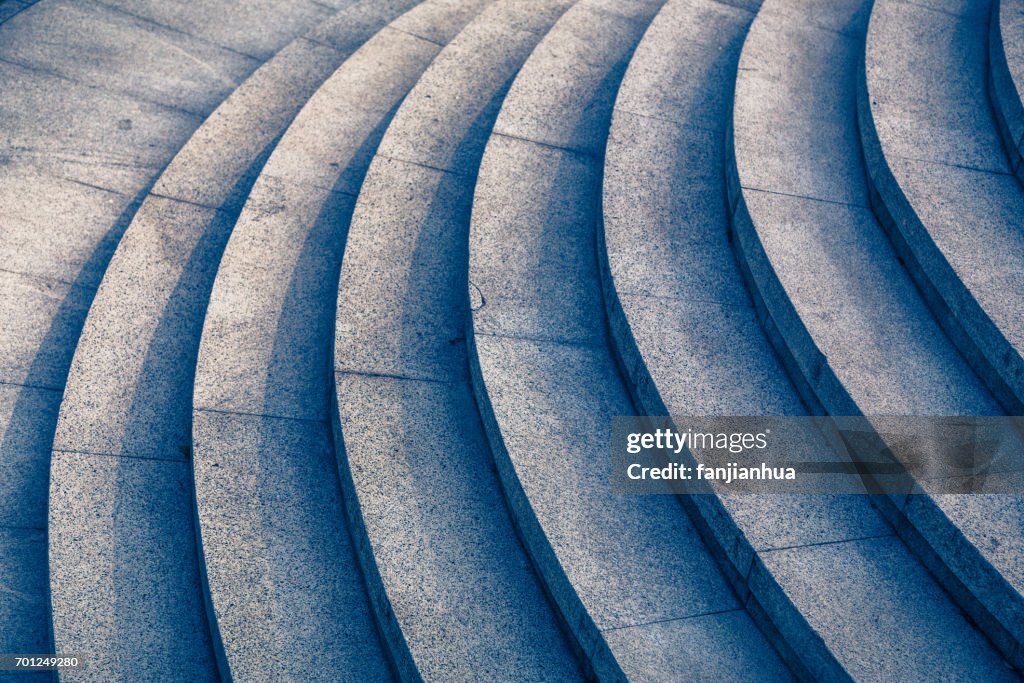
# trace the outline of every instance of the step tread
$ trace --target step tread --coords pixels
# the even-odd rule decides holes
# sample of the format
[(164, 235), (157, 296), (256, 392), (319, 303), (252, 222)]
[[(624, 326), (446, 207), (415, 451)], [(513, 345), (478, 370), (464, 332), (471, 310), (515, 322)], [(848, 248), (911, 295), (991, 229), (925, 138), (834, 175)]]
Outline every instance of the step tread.
[[(68, 378), (55, 437), (50, 499), (51, 570), (56, 640), (60, 651), (88, 652), (96, 659), (96, 669), (109, 673), (128, 666), (140, 676), (161, 677), (189, 662), (190, 676), (215, 676), (216, 664), (204, 609), (193, 522), (190, 456), (192, 375), (206, 300), (218, 262), (238, 210), (238, 194), (251, 183), (252, 169), (305, 100), (345, 57), (342, 52), (298, 38), (259, 68), (212, 113), (167, 167), (152, 192), (143, 201), (118, 245), (88, 314)], [(124, 590), (148, 596), (146, 616), (127, 623), (118, 616)], [(119, 536), (130, 529), (149, 529), (129, 552), (119, 548)], [(344, 10), (323, 24), (342, 34), (367, 30), (349, 28)], [(168, 575), (175, 577), (174, 591), (164, 590)], [(395, 8), (380, 9), (380, 25)], [(87, 543), (92, 554), (82, 557), (81, 543)], [(164, 658), (150, 656), (158, 644)], [(94, 615), (87, 623), (81, 619), (82, 611)], [(161, 485), (165, 478), (178, 483)]]
[(990, 12), (999, 10), (995, 2), (947, 2), (936, 8), (886, 0), (874, 7), (867, 41), (860, 107), (860, 119), (869, 174), (879, 197), (877, 207), (909, 262), (914, 275), (962, 352), (1008, 410), (1016, 413), (1024, 403), (1024, 325), (1016, 304), (1024, 290), (1024, 239), (1017, 225), (1024, 208), (1024, 191), (1013, 176), (986, 89)]
[[(259, 654), (264, 649), (304, 650), (334, 664), (321, 670), (324, 676), (337, 669), (357, 678), (386, 676), (385, 658), (395, 659), (387, 633), (379, 640), (350, 534), (344, 527), (345, 514), (329, 424), (331, 376), (329, 368), (336, 283), (350, 217), (368, 163), (394, 111), (443, 47), (433, 39), (446, 40), (473, 19), (490, 0), (462, 1), (428, 0), (393, 20), (350, 57), (308, 101), (275, 147), (246, 201), (220, 263), (203, 326), (194, 389), (195, 484), (199, 524), (211, 598), (229, 666), (236, 678), (248, 678), (267, 666)], [(305, 662), (283, 657), (274, 662), (275, 675), (289, 677), (309, 672)], [(280, 573), (302, 577), (298, 584), (286, 584), (276, 578)], [(251, 581), (266, 583), (264, 595), (252, 594)], [(295, 538), (316, 538), (318, 543), (294, 547)], [(286, 513), (277, 509), (280, 499), (292, 501)], [(358, 629), (364, 637), (352, 638), (349, 632)], [(253, 622), (267, 625), (254, 631)]]
[[(684, 0), (670, 3), (639, 48), (617, 99), (605, 168), (604, 207), (605, 274), (611, 329), (639, 406), (648, 414), (801, 415), (806, 412), (764, 333), (735, 262), (728, 234), (723, 142), (733, 102), (728, 100), (740, 50), (751, 16), (707, 0)], [(780, 634), (796, 664), (817, 677), (883, 678), (912, 665), (923, 675), (949, 669), (929, 663), (928, 639), (958, 648), (965, 632), (983, 653), (984, 643), (962, 618), (863, 496), (722, 496), (693, 506), (741, 583)], [(768, 1), (744, 44), (738, 97), (755, 91), (743, 79), (759, 79), (803, 105), (840, 95), (830, 89), (823, 96), (801, 90), (815, 83), (842, 83), (828, 69), (829, 56), (814, 52), (818, 33), (843, 42), (844, 18), (863, 16), (856, 5), (834, 3), (797, 21), (804, 7)], [(785, 99), (762, 94), (748, 104), (758, 114), (747, 119), (747, 101), (736, 102), (737, 128), (754, 120), (762, 129), (750, 132), (746, 167), (768, 191), (820, 193), (823, 178), (793, 173), (785, 162), (788, 142), (831, 170), (829, 177), (851, 197), (865, 194), (842, 184), (857, 171), (834, 172), (833, 149), (814, 151), (807, 132), (856, 146), (856, 132), (797, 111), (778, 111)], [(971, 672), (993, 663), (1002, 674), (1006, 669), (988, 652), (977, 657), (964, 648), (954, 664)], [(841, 558), (851, 575), (838, 581), (829, 558)], [(771, 70), (773, 58), (786, 65), (785, 83)], [(873, 551), (885, 547), (886, 563), (872, 562)], [(896, 625), (887, 619), (893, 613), (915, 615)], [(813, 79), (804, 74), (808, 64), (816, 68)], [(818, 168), (804, 159), (797, 168)], [(792, 49), (784, 58), (772, 49)]]
[[(605, 469), (590, 462), (603, 451), (609, 418), (634, 412), (607, 347), (593, 234), (599, 203), (602, 153), (617, 86), (634, 48), (661, 3), (634, 3), (632, 19), (602, 11), (601, 4), (584, 2), (574, 8), (562, 42), (544, 41), (513, 84), (487, 147), (477, 183), (470, 237), (470, 267), (474, 382), (505, 493), (535, 563), (599, 677), (682, 678), (711, 669), (716, 677), (786, 678), (785, 669), (753, 625), (675, 501), (662, 497), (627, 498), (613, 495)], [(702, 663), (695, 662), (688, 648), (716, 637), (727, 624), (741, 637)], [(644, 641), (658, 643), (657, 656), (636, 657)]]
[[(258, 66), (258, 60), (211, 43), (122, 15), (95, 3), (19, 3), (25, 9), (0, 25), (0, 88), (9, 95), (3, 101), (4, 150), (0, 173), (0, 209), (5, 219), (0, 235), (0, 318), (0, 382), (4, 382), (0, 428), (0, 468), (4, 469), (0, 525), (45, 535), (50, 452), (62, 391), (77, 339), (93, 295), (113, 248), (139, 204), (136, 195), (148, 185), (226, 91), (226, 82), (236, 82)], [(17, 586), (17, 592), (4, 591), (0, 600), (2, 651), (43, 653), (50, 650), (46, 557), (38, 554), (33, 540), (22, 553), (10, 553), (3, 573), (5, 586)], [(291, 37), (283, 33), (258, 37), (265, 50), (275, 49)], [(253, 14), (264, 18), (287, 10), (288, 3), (267, 3)], [(180, 86), (173, 95), (158, 85), (166, 76)], [(60, 17), (76, 22), (61, 28)]]
[[(986, 91), (990, 13), (999, 11), (995, 2), (954, 2), (920, 6), (884, 1), (876, 4), (871, 17), (858, 103), (860, 130), (876, 211), (946, 333), (1006, 410), (1018, 412), (1023, 365), (1018, 348), (1024, 335), (1014, 296), (1020, 288), (1024, 242), (1019, 230), (1019, 216), (1024, 210), (1024, 192), (1012, 175)], [(1024, 516), (1024, 503), (1015, 498), (1010, 505), (996, 497), (982, 497), (968, 506), (942, 497), (913, 497), (904, 513), (910, 525), (925, 538), (969, 595), (981, 603), (975, 616), (1004, 651), (1011, 649), (1018, 668), (1024, 663), (1019, 650), (1024, 632), (1024, 580), (1017, 558), (1024, 549), (1018, 529)], [(917, 413), (952, 412), (932, 397), (925, 397)], [(950, 384), (961, 397), (975, 394), (956, 380)], [(961, 410), (960, 414), (1000, 414), (999, 410)]]
[(376, 593), (375, 606), (394, 638), (404, 640), (406, 667), (424, 679), (481, 677), (523, 680), (579, 680), (576, 661), (516, 534), (501, 495), (468, 381), (465, 327), (466, 242), (476, 167), (508, 83), (547, 31), (572, 2), (568, 0), (499, 0), (468, 25), (431, 65), (403, 103), (384, 136), (365, 179), (352, 220), (340, 280), (335, 331), (336, 434), (345, 454), (338, 460), (356, 533), (363, 538), (360, 559)]
[(1024, 0), (996, 0), (993, 6), (989, 30), (989, 94), (1005, 147), (1008, 153), (1011, 167), (1017, 176), (1024, 181), (1024, 43), (1021, 39), (1024, 34)]

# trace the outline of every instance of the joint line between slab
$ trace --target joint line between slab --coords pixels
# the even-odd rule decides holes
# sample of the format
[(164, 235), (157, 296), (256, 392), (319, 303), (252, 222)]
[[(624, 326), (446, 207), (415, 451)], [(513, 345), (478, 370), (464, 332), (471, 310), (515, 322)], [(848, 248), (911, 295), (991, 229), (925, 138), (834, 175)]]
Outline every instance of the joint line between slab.
[(583, 157), (588, 160), (600, 163), (603, 161), (603, 154), (598, 154), (584, 150), (568, 147), (511, 134), (493, 131), (491, 137), (499, 137), (535, 145), (552, 150), (564, 152)]
[(447, 169), (417, 161), (386, 154), (379, 153), (374, 156), (386, 160), (418, 167), (437, 172), (454, 176), (461, 178), (472, 179), (472, 175), (449, 169)]
[(930, 165), (942, 166), (998, 176), (1009, 177), (1013, 177), (1014, 173), (980, 168), (964, 164), (959, 164), (938, 160), (926, 159), (897, 154), (891, 154), (886, 157)]
[(109, 95), (116, 95), (135, 102), (167, 110), (197, 120), (205, 120), (207, 114), (201, 111), (195, 111), (144, 97), (130, 91), (86, 82), (69, 75), (48, 67), (37, 66), (0, 56), (0, 63), (30, 72), (44, 75), (91, 90), (97, 91)]
[(758, 555), (767, 554), (796, 549), (810, 548), (848, 543), (854, 543), (869, 540), (887, 538), (895, 536), (892, 530), (885, 533), (845, 539), (825, 541), (796, 545), (786, 546), (775, 548), (763, 548), (756, 551)]
[(437, 41), (418, 34), (404, 29), (399, 28), (389, 24), (385, 28), (396, 32), (401, 33), (426, 42), (441, 48), (447, 47), (447, 44), (438, 42)]
[(710, 616), (744, 611), (743, 605), (732, 608), (707, 612), (679, 617), (669, 618), (627, 625), (601, 629), (601, 633), (609, 633), (614, 631), (660, 624), (685, 621)]
[(551, 344), (584, 349), (603, 349), (606, 345), (605, 340), (590, 342), (527, 335), (503, 333), (485, 332), (475, 331), (474, 336), (479, 337), (484, 336), (502, 339), (516, 340), (530, 342)]
[[(662, 301), (673, 301), (702, 306), (719, 306), (717, 307), (749, 311), (755, 311), (755, 307), (751, 302), (740, 304), (735, 302), (719, 301), (709, 299), (695, 298), (691, 298), (669, 295), (655, 294), (643, 291), (635, 291), (627, 289), (620, 290), (616, 289), (616, 294), (620, 297), (640, 298), (657, 300)], [(736, 278), (741, 279), (741, 275), (736, 272)]]
[(261, 418), (275, 420), (289, 421), (316, 424), (328, 424), (329, 421), (325, 419), (278, 415), (234, 410), (221, 409), (202, 407), (195, 407), (193, 412), (200, 412), (224, 415)]
[(870, 210), (869, 204), (865, 204), (820, 198), (793, 193), (771, 190), (745, 185), (741, 185), (741, 189), (755, 192), (800, 199), (834, 205)]
[(52, 451), (55, 454), (78, 455), (111, 458), (123, 458), (133, 460), (139, 460), (187, 464), (190, 460), (184, 457), (178, 458), (173, 458), (153, 456), (146, 456), (134, 454), (101, 452), (81, 449), (53, 448)]
[(195, 35), (183, 30), (127, 10), (100, 0), (93, 0), (96, 4), (116, 13), (129, 17), (146, 24), (177, 34), (207, 45), (254, 61), (261, 64), (265, 61), (269, 61), (225, 45), (220, 44), (209, 39)]
[(705, 126), (687, 121), (679, 120), (663, 116), (642, 113), (623, 107), (615, 107), (613, 111), (641, 118), (670, 124), (681, 127), (688, 130), (692, 130), (716, 135), (721, 133), (721, 129), (709, 126)]
[(389, 379), (433, 383), (447, 385), (457, 385), (464, 382), (460, 379), (453, 380), (422, 377), (417, 377), (386, 373), (345, 369), (335, 369), (335, 375), (342, 375), (372, 378)]

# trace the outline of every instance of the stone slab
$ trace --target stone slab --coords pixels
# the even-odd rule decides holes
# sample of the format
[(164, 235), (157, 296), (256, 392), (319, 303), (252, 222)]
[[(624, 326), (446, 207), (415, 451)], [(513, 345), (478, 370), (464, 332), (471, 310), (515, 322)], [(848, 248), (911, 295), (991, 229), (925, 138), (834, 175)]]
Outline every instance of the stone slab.
[[(859, 154), (859, 137), (853, 113), (856, 106), (855, 70), (849, 67), (857, 61), (862, 40), (815, 26), (807, 19), (797, 22), (780, 9), (760, 13), (743, 48), (736, 85), (732, 135), (732, 145), (739, 182), (743, 187), (867, 207), (868, 197), (861, 166), (849, 162)], [(828, 11), (841, 16), (864, 5), (856, 0), (844, 0)]]
[(199, 335), (217, 264), (233, 224), (229, 216), (201, 207), (151, 195), (137, 214), (132, 229), (126, 233), (108, 270), (85, 325), (66, 388), (55, 449), (113, 454), (155, 453), (165, 459), (183, 459), (190, 443), (190, 414), (192, 386)]
[[(303, 39), (335, 48), (339, 52), (347, 55), (356, 51), (378, 31), (393, 20), (422, 4), (416, 0), (335, 0), (342, 9), (303, 35)], [(426, 10), (416, 10), (421, 13)]]
[[(616, 378), (616, 369), (604, 350), (477, 334), (475, 342), (481, 370), (492, 409), (517, 478), (571, 582), (598, 627), (603, 630), (729, 609), (737, 603), (681, 508), (670, 497), (654, 496), (623, 497), (611, 493), (610, 461), (598, 455), (606, 450), (606, 432), (612, 416), (632, 414), (631, 406)], [(627, 579), (643, 575), (643, 581)]]
[(349, 0), (252, 0), (243, 6), (229, 0), (202, 0), (198, 2), (186, 0), (101, 0), (104, 4), (125, 13), (238, 52), (264, 62), (297, 35), (301, 34), (346, 5)]
[[(3, 218), (3, 229), (0, 234), (0, 266), (3, 270), (90, 289), (96, 288), (119, 240), (138, 206), (138, 202), (129, 200), (123, 195), (15, 166), (5, 167), (0, 163), (0, 214)], [(54, 224), (75, 226), (74, 230), (54, 230)]]
[(619, 295), (621, 304), (644, 362), (654, 378), (658, 391), (671, 415), (802, 415), (805, 410), (794, 392), (782, 367), (761, 331), (752, 308), (721, 305), (697, 299), (693, 301), (628, 295)]
[[(571, 3), (567, 0), (526, 3), (521, 0), (496, 4), (486, 10), (438, 57), (396, 116), (396, 122), (379, 149), (380, 155), (471, 176), (475, 175), (480, 162), (480, 153), (490, 132), (509, 83), (546, 30)], [(530, 12), (525, 12), (528, 3), (533, 5)]]
[(602, 198), (604, 254), (618, 293), (683, 298), (691, 301), (750, 308), (751, 302), (736, 266), (728, 234), (728, 219), (721, 178), (724, 156), (721, 134), (668, 121), (638, 116), (617, 110), (609, 137)]
[[(866, 414), (994, 414), (1000, 409), (949, 342), (930, 313), (868, 209), (835, 205), (794, 197), (746, 191), (745, 200), (767, 258), (816, 347), (809, 350), (789, 342), (793, 354), (808, 359), (820, 349), (845, 390)], [(834, 397), (822, 396), (822, 401), (835, 408)], [(822, 282), (832, 283), (827, 289), (813, 285)], [(793, 332), (779, 322), (784, 335)], [(768, 303), (773, 312), (777, 302)]]
[(1010, 170), (986, 92), (986, 72), (989, 2), (954, 3), (961, 12), (951, 11), (944, 5), (941, 11), (933, 11), (916, 4), (890, 1), (877, 4), (873, 12), (865, 61), (872, 116), (886, 156), (933, 161), (1004, 173)]
[(336, 370), (449, 381), (467, 378), (465, 325), (468, 308), (466, 289), (469, 221), (474, 187), (465, 177), (379, 156), (374, 162), (364, 184), (348, 241), (338, 292), (334, 360)]
[(575, 660), (508, 517), (475, 404), (467, 385), (338, 374), (336, 386), (346, 465), (358, 497), (358, 504), (385, 595), (423, 679), (578, 680)]
[(143, 187), (201, 122), (201, 117), (180, 110), (146, 102), (79, 84), (48, 73), (0, 62), (0, 90), (19, 93), (17, 98), (4, 98), (0, 105), (0, 117), (4, 122), (2, 159), (4, 164), (43, 169), (54, 175), (132, 195)]
[(269, 159), (263, 174), (321, 190), (333, 190), (357, 196), (368, 165), (393, 112), (441, 48), (434, 43), (391, 28), (384, 28), (358, 50), (319, 88), (295, 119)]
[(392, 680), (370, 612), (365, 586), (346, 530), (329, 427), (325, 423), (201, 411), (195, 412), (195, 490), (205, 572), (223, 646), (234, 679), (268, 681), (295, 678), (306, 680)]
[(1023, 570), (1019, 529), (1023, 522), (1024, 508), (1018, 495), (946, 495), (910, 496), (904, 508), (905, 517), (917, 536), (934, 545), (938, 554), (945, 559), (949, 571), (984, 605), (998, 623), (985, 626), (1006, 630), (1006, 636), (1000, 635), (1012, 644), (1000, 643), (1001, 647), (1010, 647), (1024, 635), (1021, 625), (1024, 621), (1024, 605), (1021, 600)]
[(275, 140), (324, 79), (330, 75), (344, 57), (338, 50), (299, 38), (281, 50), (274, 58), (263, 65), (226, 99), (195, 132), (154, 185), (153, 193), (216, 208), (239, 209)]
[(55, 73), (80, 83), (203, 115), (210, 111), (259, 65), (256, 60), (135, 18), (94, 2), (58, 0), (44, 3), (21, 20), (17, 31), (11, 31), (0, 44), (0, 58)]
[(483, 298), (483, 305), (474, 307), (473, 324), (477, 334), (509, 334), (577, 342), (603, 338), (603, 321), (593, 233), (599, 203), (600, 169), (593, 159), (576, 153), (503, 136), (491, 138), (478, 178), (470, 243), (470, 282)]
[(615, 12), (586, 3), (573, 7), (536, 48), (518, 75), (503, 105), (494, 130), (501, 134), (596, 155), (603, 154), (610, 115), (619, 83), (634, 49), (644, 30), (662, 4), (659, 0), (623, 3)]
[(261, 178), (254, 188), (224, 251), (205, 315), (197, 363), (194, 399), (195, 407), (326, 421), (328, 416), (330, 375), (324, 370), (329, 367), (337, 273), (340, 266), (349, 219), (355, 199), (349, 195), (315, 190), (271, 177)]
[[(960, 677), (990, 680), (1014, 680), (1014, 673), (974, 629), (896, 538), (884, 538), (775, 551), (763, 554), (751, 582), (768, 581), (768, 574), (781, 585), (827, 648), (842, 643), (844, 671), (855, 680), (926, 679)], [(823, 663), (822, 668), (811, 668), (813, 674), (827, 677), (829, 669)], [(762, 605), (770, 614), (781, 608), (762, 601)], [(908, 653), (928, 652), (928, 657), (908, 657)], [(806, 647), (812, 651), (817, 647), (808, 640)], [(818, 579), (828, 574), (829, 582)]]
[[(718, 130), (721, 120), (731, 112), (732, 88), (719, 86), (734, 79), (736, 64), (746, 27), (754, 16), (749, 10), (735, 6), (740, 3), (710, 2), (703, 0), (678, 0), (667, 5), (655, 18), (639, 44), (620, 87), (615, 106), (619, 110), (646, 117), (691, 125), (709, 130)], [(749, 9), (756, 9), (760, 2), (748, 2)]]
[(88, 655), (89, 667), (62, 673), (62, 679), (73, 681), (102, 681), (119, 678), (153, 682), (171, 680), (218, 681), (203, 603), (196, 550), (189, 463), (56, 452), (52, 459), (49, 526), (50, 556), (50, 583), (56, 651)]
[[(900, 159), (893, 159), (893, 172), (900, 180), (900, 187), (934, 245), (922, 260), (935, 287), (945, 294), (963, 325), (970, 329), (975, 340), (991, 357), (1013, 348), (1019, 356), (1024, 350), (1024, 322), (1021, 318), (1019, 303), (1024, 295), (1024, 237), (1020, 229), (1020, 217), (1024, 211), (1024, 194), (1012, 176), (984, 172), (947, 165)], [(1000, 341), (983, 332), (986, 316), (1005, 339)], [(1018, 358), (1010, 366), (1018, 366), (1023, 362)]]
[(431, 2), (424, 2), (397, 18), (393, 24), (393, 28), (427, 40), (441, 46), (445, 46), (450, 42), (488, 6), (493, 4), (493, 0), (435, 0)]
[(791, 680), (792, 676), (743, 610), (733, 610), (716, 614), (619, 629), (605, 632), (610, 646), (628, 670), (647, 670), (651, 680), (735, 681), (742, 682)]

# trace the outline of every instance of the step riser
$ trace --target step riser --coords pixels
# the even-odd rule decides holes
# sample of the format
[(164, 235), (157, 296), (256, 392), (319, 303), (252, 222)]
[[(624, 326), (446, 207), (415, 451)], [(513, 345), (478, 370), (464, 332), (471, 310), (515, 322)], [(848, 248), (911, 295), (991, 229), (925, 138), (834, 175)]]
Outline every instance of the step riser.
[[(120, 242), (90, 313), (73, 362), (55, 440), (55, 457), (69, 462), (60, 469), (72, 477), (86, 474), (74, 461), (92, 460), (100, 471), (123, 458), (126, 464), (158, 461), (132, 460), (135, 454), (169, 459), (190, 470), (187, 460), (190, 437), (192, 376), (207, 299), (219, 261), (244, 196), (272, 146), (303, 103), (346, 57), (338, 48), (300, 38), (285, 47), (241, 84), (192, 136), (160, 176)], [(108, 571), (96, 571), (87, 583), (63, 581), (61, 573), (81, 564), (78, 548), (64, 548), (58, 535), (52, 537), (51, 557), (58, 652), (93, 652), (98, 659), (92, 672), (113, 675), (118, 668), (106, 659), (138, 638), (168, 639), (197, 666), (219, 670), (223, 679), (231, 680), (216, 624), (212, 622), (202, 555), (195, 545), (194, 502), (190, 485), (180, 491), (159, 488), (133, 519), (120, 512), (114, 526), (92, 528), (94, 542), (102, 548), (122, 524), (147, 525), (146, 514), (159, 514), (161, 522), (189, 532), (175, 537), (180, 548), (173, 559), (154, 552), (159, 562), (124, 568), (113, 561), (113, 572), (128, 572), (141, 585), (154, 584), (143, 594), (159, 595), (164, 575), (188, 575), (195, 595), (183, 587), (180, 599), (156, 605), (141, 613), (170, 614), (172, 624), (137, 622), (121, 633), (77, 628), (86, 603), (106, 598), (91, 582), (100, 582)], [(51, 524), (59, 518), (74, 526), (97, 515), (113, 514), (103, 496), (68, 498), (59, 487), (51, 493)], [(345, 11), (314, 29), (359, 38), (370, 26), (348, 27)], [(149, 674), (180, 670), (177, 660), (161, 662), (148, 656), (136, 668)], [(209, 630), (213, 643), (192, 642)], [(119, 494), (116, 489), (99, 488), (113, 501)], [(217, 666), (200, 654), (212, 650)], [(149, 648), (137, 647), (133, 656), (143, 656)], [(110, 455), (68, 455), (80, 451)], [(189, 619), (172, 614), (185, 610)]]

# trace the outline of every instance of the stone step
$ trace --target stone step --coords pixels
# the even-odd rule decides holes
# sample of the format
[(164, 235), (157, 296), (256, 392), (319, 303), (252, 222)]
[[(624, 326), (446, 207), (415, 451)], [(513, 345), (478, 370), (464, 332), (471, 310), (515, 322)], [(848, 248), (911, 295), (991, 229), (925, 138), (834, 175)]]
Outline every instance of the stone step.
[[(708, 0), (669, 3), (638, 50), (617, 100), (605, 166), (602, 268), (610, 326), (618, 354), (639, 409), (646, 414), (801, 415), (806, 411), (762, 331), (730, 246), (726, 191), (721, 173), (737, 59), (751, 15)], [(739, 592), (750, 595), (748, 606), (766, 633), (776, 633), (778, 645), (795, 671), (821, 680), (906, 678), (908, 655), (915, 675), (944, 675), (951, 667), (978, 665), (958, 649), (946, 659), (919, 644), (964, 638), (987, 649), (863, 496), (752, 496), (699, 496), (684, 501)], [(792, 46), (793, 56), (785, 62), (796, 79), (806, 63), (828, 63), (819, 46), (823, 35), (840, 35), (786, 21), (791, 30), (781, 33), (779, 17), (786, 8), (769, 2), (747, 42), (745, 79), (754, 74), (772, 83), (770, 92), (788, 93), (772, 66), (772, 35)], [(759, 111), (758, 121), (784, 133), (779, 121), (796, 121), (795, 113)], [(914, 614), (913, 621), (893, 623), (888, 614)], [(843, 82), (830, 75), (800, 83)], [(760, 103), (778, 102), (761, 91)], [(760, 161), (776, 163), (774, 154)]]
[[(1014, 162), (1000, 139), (997, 92), (987, 63), (999, 46), (989, 43), (1001, 9), (997, 2), (953, 0), (933, 7), (880, 1), (872, 11), (858, 93), (858, 121), (869, 181), (869, 199), (878, 219), (942, 328), (1006, 412), (1017, 415), (1023, 410), (1024, 366), (1020, 353), (1024, 322), (1020, 314), (1024, 250), (1019, 218), (1024, 212), (1024, 191), (1012, 176)], [(911, 537), (936, 566), (934, 570), (1017, 667), (1024, 668), (1024, 569), (1017, 563), (1024, 546), (1020, 531), (1024, 521), (1024, 501), (1019, 496), (945, 497), (934, 500), (918, 495), (908, 502), (905, 513)], [(961, 400), (958, 412), (971, 413), (962, 403), (973, 393), (947, 376)], [(948, 412), (949, 406), (927, 402), (913, 407), (916, 412)], [(908, 125), (907, 112), (913, 113), (914, 125)]]
[[(219, 43), (150, 22), (100, 3), (47, 1), (21, 4), (23, 9), (0, 24), (0, 88), (5, 94), (0, 105), (3, 133), (0, 169), (0, 320), (0, 535), (4, 544), (0, 606), (0, 652), (52, 653), (47, 562), (47, 497), (51, 449), (62, 393), (79, 332), (109, 257), (139, 204), (139, 195), (217, 104), (262, 62)], [(272, 53), (328, 13), (310, 6), (288, 25), (251, 38), (265, 53)], [(266, 2), (253, 9), (253, 19), (273, 24), (296, 9), (296, 2)], [(29, 680), (35, 677), (21, 672), (0, 672), (0, 680)], [(225, 9), (226, 1), (203, 2), (206, 12)], [(200, 2), (180, 9), (182, 18), (200, 7)], [(161, 84), (173, 81), (173, 93)]]
[[(55, 643), (58, 651), (89, 653), (92, 667), (63, 676), (69, 679), (130, 675), (156, 680), (216, 678), (220, 642), (210, 635), (195, 536), (190, 456), (192, 377), (206, 302), (222, 249), (247, 191), (273, 143), (309, 96), (360, 43), (414, 2), (382, 3), (364, 0), (343, 9), (285, 47), (253, 73), (199, 127), (161, 175), (132, 218), (89, 311), (69, 375), (56, 431), (50, 482), (50, 565)], [(135, 618), (127, 621), (123, 614), (130, 603)]]
[(0, 23), (7, 21), (17, 14), (31, 6), (35, 2), (28, 0), (0, 0)]
[[(633, 2), (609, 10), (607, 3), (583, 1), (575, 6), (535, 52), (513, 84), (488, 143), (477, 182), (470, 233), (471, 363), (475, 390), (505, 495), (532, 559), (596, 675), (600, 680), (785, 680), (789, 674), (766, 639), (757, 630), (681, 508), (668, 497), (623, 497), (612, 494), (606, 463), (606, 434), (612, 416), (634, 414), (605, 335), (594, 231), (599, 215), (603, 151), (616, 91), (629, 60), (660, 2)], [(654, 22), (674, 22), (670, 12)]]
[[(0, 653), (81, 653), (87, 667), (55, 674), (0, 671), (0, 681), (557, 680), (1019, 680), (1024, 672), (1024, 512), (1022, 496), (751, 496), (727, 492), (685, 497), (614, 495), (607, 466), (608, 427), (614, 415), (1009, 414), (1024, 412), (1024, 328), (1017, 313), (1024, 249), (1017, 218), (1024, 210), (1024, 0), (739, 0), (0, 0)], [(806, 457), (830, 446), (814, 435)]]
[(1024, 0), (994, 0), (989, 25), (988, 89), (995, 116), (1009, 160), (1010, 167), (1020, 181), (1024, 183)]
[(409, 678), (399, 643), (375, 621), (353, 542), (347, 529), (329, 420), (331, 401), (330, 354), (338, 276), (349, 219), (369, 162), (395, 110), (442, 48), (486, 7), (491, 0), (428, 0), (394, 20), (354, 53), (311, 97), (281, 138), (253, 186), (221, 259), (203, 324), (193, 395), (194, 482), (203, 561), (215, 618), (231, 673), (237, 679), (375, 680), (389, 677), (387, 658), (402, 678)]
[[(733, 119), (728, 187), (735, 247), (767, 332), (808, 406), (833, 415), (985, 415), (998, 413), (1000, 408), (943, 333), (872, 212), (855, 119), (856, 81), (870, 3), (854, 0), (833, 3), (828, 10), (805, 15), (798, 0), (768, 0), (752, 28), (739, 63)], [(984, 609), (976, 609), (993, 577), (1001, 582), (997, 562), (1011, 575), (1016, 572), (1007, 559), (1023, 546), (1013, 530), (1021, 518), (1014, 505), (978, 496), (969, 501), (924, 494), (875, 499), (909, 546), (947, 589), (950, 596), (1015, 664), (1016, 644)], [(945, 653), (966, 671), (996, 665), (988, 647), (967, 644), (961, 632), (969, 632), (959, 615), (936, 618), (931, 602), (916, 601), (902, 610), (929, 632), (926, 648), (910, 651), (914, 668), (931, 676), (940, 675), (935, 652)], [(908, 647), (900, 647), (899, 667), (907, 666)], [(995, 550), (984, 540), (994, 537), (1007, 545)], [(895, 646), (899, 639), (881, 639)]]
[(991, 13), (999, 10), (991, 0), (953, 0), (934, 7), (890, 0), (879, 3), (872, 12), (859, 87), (858, 118), (870, 183), (872, 207), (947, 334), (1007, 411), (1019, 415), (1024, 409), (1024, 316), (1020, 316), (1020, 302), (1024, 293), (1024, 235), (1019, 228), (1024, 208), (1024, 190), (1013, 176), (1013, 165), (1006, 153), (987, 89)]
[(470, 386), (465, 338), (467, 242), (474, 186), (480, 158), (508, 84), (544, 35), (557, 43), (570, 14), (556, 24), (572, 0), (500, 0), (481, 14), (437, 58), (405, 100), (385, 134), (363, 184), (349, 230), (338, 292), (334, 347), (336, 406), (335, 435), (346, 505), (379, 622), (389, 641), (403, 645), (396, 654), (403, 680), (581, 680), (577, 660), (522, 546), (506, 509)]

